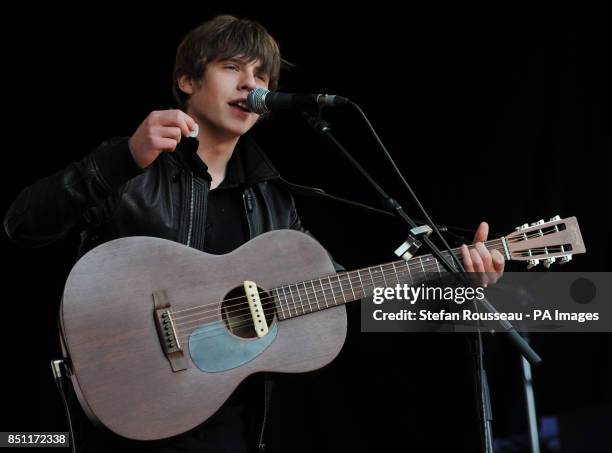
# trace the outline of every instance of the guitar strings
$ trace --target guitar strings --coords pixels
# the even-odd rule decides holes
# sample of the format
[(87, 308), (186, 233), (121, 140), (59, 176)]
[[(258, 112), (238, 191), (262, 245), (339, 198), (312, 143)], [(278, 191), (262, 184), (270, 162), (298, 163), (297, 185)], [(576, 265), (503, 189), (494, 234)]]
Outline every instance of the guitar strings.
[[(209, 306), (217, 307), (219, 303), (217, 302), (213, 302), (172, 312), (176, 320), (182, 316), (175, 316), (180, 313), (184, 313), (189, 311), (202, 310)], [(544, 235), (551, 234), (548, 232), (544, 234), (535, 233), (530, 236), (525, 235), (511, 238), (506, 238), (507, 243), (517, 243), (533, 237), (541, 237)], [(506, 252), (505, 247), (498, 248), (499, 244), (503, 245), (503, 238), (498, 238), (485, 243), (485, 247), (495, 243), (496, 245), (492, 247), (486, 247), (488, 248), (497, 250), (501, 252)], [(421, 262), (423, 258), (427, 258), (429, 262), (434, 257), (431, 255), (426, 255), (419, 257)], [(225, 301), (230, 301), (244, 297), (239, 295), (238, 297), (227, 299)], [(460, 248), (454, 248), (452, 252), (459, 254)], [(370, 268), (361, 269), (347, 272), (356, 272)], [(468, 249), (473, 249), (476, 247), (469, 244)], [(413, 263), (417, 267), (421, 265), (420, 263)], [(387, 263), (381, 266), (393, 264), (391, 263)], [(445, 250), (444, 254), (449, 255)], [(522, 256), (528, 256), (527, 254)], [(450, 256), (446, 257), (450, 259)], [(551, 232), (557, 231), (555, 230)]]
[[(177, 329), (177, 336), (182, 340), (189, 338), (190, 340), (199, 341), (217, 336), (217, 331), (224, 336), (226, 329), (225, 324), (222, 324), (207, 331), (194, 334), (192, 332), (201, 326), (197, 326), (190, 332), (183, 330), (182, 331)], [(233, 328), (241, 327), (251, 325), (252, 321), (252, 317), (248, 314), (234, 318), (230, 325)], [(274, 315), (276, 311), (273, 304), (266, 304), (269, 305), (264, 310), (264, 314), (270, 314)], [(292, 305), (297, 314), (297, 307), (301, 308), (303, 312), (302, 314), (307, 314), (318, 310), (313, 310), (309, 312), (304, 311), (305, 307), (296, 302)], [(333, 308), (343, 305), (342, 301), (340, 304), (333, 304), (325, 308)], [(371, 283), (369, 284), (364, 284), (364, 287), (375, 286), (375, 284)], [(402, 274), (407, 274), (409, 271), (401, 271)], [(398, 284), (400, 279), (396, 277)], [(363, 297), (366, 297), (365, 292)], [(309, 307), (312, 308), (312, 303)]]
[[(299, 299), (303, 294), (307, 299), (310, 295), (317, 298), (317, 290), (314, 286), (313, 282), (318, 280), (317, 286), (321, 288), (320, 291), (325, 299), (326, 294), (324, 286), (327, 285), (331, 291), (339, 288), (343, 291), (342, 285), (348, 283), (352, 286), (354, 280), (356, 282), (361, 279), (361, 269), (358, 270), (342, 273), (342, 277), (337, 277), (339, 274), (333, 274), (335, 277), (332, 283), (332, 275), (327, 276), (328, 283), (323, 283), (325, 277), (283, 286), (271, 290), (276, 290), (279, 296), (272, 296), (264, 297), (259, 300), (264, 301), (272, 299), (276, 297), (280, 298), (280, 293), (279, 289), (282, 289), (286, 299), (295, 297), (292, 286), (294, 286)], [(173, 317), (175, 321), (175, 325), (183, 325), (198, 320), (202, 320), (206, 319), (199, 316), (209, 313), (218, 311), (220, 306), (219, 302), (202, 305), (197, 307), (200, 311), (209, 307), (213, 308), (203, 311), (193, 312), (186, 315), (176, 316), (176, 313), (183, 313), (187, 311), (193, 311), (194, 307), (173, 313)], [(415, 269), (426, 272), (423, 262), (417, 263), (398, 262), (397, 266), (393, 263), (388, 263), (380, 266), (382, 273), (383, 280), (386, 276), (385, 271), (408, 266), (408, 270)], [(430, 270), (437, 267), (439, 272), (438, 261), (430, 257), (424, 265)], [(245, 300), (244, 296), (242, 295), (237, 297), (226, 299), (225, 302), (236, 300)], [(246, 306), (248, 310), (248, 302), (231, 307), (234, 308)], [(547, 247), (546, 251), (551, 254), (553, 247)], [(312, 291), (304, 286), (309, 283), (313, 289)], [(502, 251), (503, 249), (492, 247), (492, 250)], [(236, 312), (236, 310), (227, 312), (228, 315)], [(366, 268), (369, 274), (371, 274), (370, 268)], [(285, 293), (285, 287), (289, 292), (289, 294)], [(298, 285), (303, 285), (303, 291)], [(388, 270), (383, 268), (388, 266)], [(433, 259), (434, 263), (430, 264)], [(530, 255), (524, 254), (526, 257)], [(358, 275), (350, 275), (355, 273)], [(379, 271), (375, 270), (376, 274)]]
[[(321, 310), (321, 303), (313, 302), (307, 297), (308, 301), (306, 306), (303, 301), (291, 303), (285, 302), (286, 308), (281, 310), (283, 311), (286, 309), (291, 316), (291, 308), (295, 311), (297, 316), (298, 311), (297, 307), (301, 308), (302, 314), (306, 314)], [(252, 318), (249, 310), (248, 314), (232, 318), (231, 327), (238, 327), (251, 324), (252, 322)], [(372, 282), (362, 284), (363, 290), (361, 291), (357, 290), (358, 298), (353, 291), (354, 300), (368, 296), (367, 295), (365, 289), (376, 285), (372, 279)], [(265, 305), (270, 308), (264, 308), (264, 317), (267, 309), (273, 316), (276, 310), (274, 301), (266, 304), (262, 304), (262, 308)], [(189, 336), (191, 332), (192, 332), (201, 326), (194, 326), (190, 333), (187, 329), (177, 329), (177, 335), (180, 330), (180, 333), (179, 337)], [(206, 335), (214, 330), (201, 333), (192, 337), (194, 338), (198, 338), (202, 335)], [(331, 306), (327, 304), (324, 308), (331, 308), (340, 304), (336, 303)], [(405, 274), (409, 272), (407, 269), (399, 272), (397, 274)], [(383, 281), (380, 276), (375, 276), (379, 283)], [(221, 329), (225, 330), (225, 324), (213, 330)], [(391, 275), (390, 277), (396, 279), (399, 284), (400, 279)], [(439, 276), (443, 274), (438, 271)], [(342, 290), (344, 294), (347, 290)], [(220, 318), (216, 317), (214, 319), (218, 320)], [(306, 291), (305, 296), (309, 295)], [(386, 281), (384, 285), (388, 285)], [(276, 299), (272, 297), (268, 299)], [(317, 307), (316, 311), (313, 307)], [(245, 310), (237, 310), (238, 312)], [(238, 320), (238, 324), (234, 323)], [(310, 311), (305, 310), (310, 309)]]
[[(422, 271), (427, 272), (426, 267), (430, 270), (435, 269), (440, 269), (439, 262), (432, 257), (427, 262), (411, 263), (399, 261), (391, 263), (387, 263), (376, 267), (380, 267), (383, 274), (383, 279), (387, 276), (383, 273), (387, 270), (392, 271), (398, 268), (407, 267), (408, 270)], [(358, 282), (361, 277), (361, 271), (364, 271), (364, 275), (371, 274), (371, 270), (367, 273), (362, 269), (339, 274), (333, 274), (328, 276), (328, 281), (333, 279), (332, 284), (339, 283), (334, 287), (342, 289), (342, 284), (348, 284), (352, 286), (353, 281)], [(298, 297), (309, 294), (310, 290), (306, 289), (303, 292), (297, 285), (309, 283), (313, 286), (313, 282), (318, 281), (317, 286), (325, 286), (322, 281), (327, 277), (322, 277), (282, 286), (277, 288), (272, 288), (277, 290), (287, 288), (290, 292), (288, 296), (294, 298), (291, 286), (295, 286)], [(180, 325), (185, 322), (175, 322), (177, 321), (205, 313), (199, 313), (177, 316), (176, 313), (183, 313), (187, 310), (182, 310), (171, 313), (176, 325)], [(217, 312), (219, 307), (219, 302), (202, 305), (197, 308), (212, 307), (212, 311)], [(224, 302), (239, 300), (244, 299), (244, 295), (236, 297), (224, 300)], [(261, 301), (273, 299), (274, 296), (260, 298)], [(236, 306), (248, 306), (248, 302)], [(502, 250), (497, 248), (491, 248), (491, 250)], [(382, 269), (387, 266), (389, 269)], [(364, 268), (369, 270), (370, 268)]]
[[(341, 275), (340, 280), (351, 273), (365, 272), (373, 267), (393, 266), (394, 263), (398, 263), (397, 265), (405, 266), (407, 264), (415, 269), (417, 268), (422, 269), (423, 263), (423, 258), (427, 258), (427, 262), (433, 261), (436, 266), (438, 262), (432, 255), (426, 255), (419, 258), (419, 263), (415, 258), (414, 263), (403, 261), (397, 261), (351, 271), (343, 272), (339, 274), (332, 274), (328, 277), (333, 277), (337, 275)], [(172, 315), (175, 320), (192, 315), (184, 315), (183, 313), (205, 309), (212, 306), (216, 310), (220, 302), (212, 302), (172, 312)], [(494, 246), (489, 247), (489, 250), (497, 250), (501, 252), (505, 251), (503, 247), (499, 248), (502, 240), (492, 240), (485, 245), (496, 243)], [(238, 296), (224, 300), (228, 302), (242, 298), (245, 296)], [(316, 281), (320, 279), (313, 279), (311, 280), (304, 281), (304, 283)], [(460, 248), (452, 250), (457, 254)], [(468, 249), (475, 249), (475, 246), (469, 246)], [(286, 286), (290, 286), (295, 284), (283, 285)], [(337, 277), (335, 281), (339, 281)], [(180, 317), (176, 315), (181, 314)]]
[[(331, 293), (332, 296), (335, 290), (341, 289), (342, 294), (347, 293), (354, 292), (354, 288), (344, 289), (342, 285), (348, 283), (352, 286), (356, 282), (363, 284), (363, 281), (367, 281), (369, 286), (372, 276), (382, 283), (381, 279), (384, 281), (386, 277), (393, 277), (392, 274), (385, 275), (383, 270), (382, 274), (377, 272), (368, 279), (368, 276), (362, 279), (360, 273), (356, 275), (350, 275), (346, 274), (347, 278), (343, 280), (338, 278), (332, 280), (332, 275), (328, 276), (328, 283), (323, 283), (324, 277), (310, 281), (312, 290), (305, 286), (305, 282), (301, 282), (303, 289), (296, 284), (283, 287), (284, 304), (289, 308), (289, 297), (296, 302), (296, 294), (299, 301), (294, 303), (304, 305), (302, 295), (306, 299), (308, 304), (312, 304), (311, 299), (312, 297), (319, 305), (323, 303), (327, 304), (326, 296)], [(190, 323), (204, 321), (208, 319), (218, 319), (218, 315), (216, 314), (211, 317), (206, 315), (212, 312), (217, 313), (221, 305), (216, 302), (214, 310), (184, 316), (180, 318), (182, 322), (175, 323), (175, 326), (184, 326)], [(441, 272), (439, 267), (437, 263), (421, 266), (416, 275), (430, 272)], [(283, 309), (283, 302), (279, 288), (274, 288), (270, 291), (276, 291), (277, 295), (268, 296), (260, 299), (262, 301), (271, 301), (278, 300), (281, 304), (280, 308)], [(231, 308), (242, 307), (247, 307), (234, 310), (226, 311), (227, 315), (246, 311), (250, 312), (248, 302), (240, 303)], [(404, 263), (394, 267), (394, 271), (405, 269), (403, 273), (409, 272), (412, 275), (411, 269)], [(318, 289), (311, 283), (316, 280), (319, 280)], [(237, 299), (246, 300), (245, 296), (232, 299)], [(549, 253), (554, 253), (549, 247)], [(290, 290), (285, 293), (284, 288)], [(295, 290), (290, 287), (295, 285)], [(352, 274), (358, 271), (351, 271)], [(190, 317), (193, 319), (184, 320)], [(384, 285), (387, 286), (386, 280)]]
[[(271, 301), (261, 306), (275, 305), (275, 299), (279, 302), (281, 311), (287, 310), (291, 316), (291, 308), (295, 309), (296, 306), (306, 307), (301, 297), (303, 296), (308, 306), (320, 306), (324, 304), (328, 308), (327, 295), (333, 296), (339, 288), (342, 294), (342, 298), (346, 299), (345, 293), (352, 293), (355, 298), (355, 291), (353, 288), (345, 289), (342, 284), (337, 284), (330, 278), (327, 283), (320, 285), (318, 289), (311, 284), (312, 290), (304, 285), (302, 290), (297, 284), (294, 292), (293, 288), (289, 293), (283, 291), (284, 301), (278, 288), (274, 288), (277, 294), (267, 297), (260, 298), (263, 301)], [(363, 286), (372, 286), (373, 279), (378, 280), (378, 284), (384, 282), (385, 286), (389, 286), (386, 278), (394, 278), (394, 276), (377, 273), (369, 278), (361, 279), (360, 275), (350, 277), (350, 284), (358, 281)], [(189, 328), (184, 326), (193, 323), (200, 323), (210, 319), (218, 319), (218, 314), (211, 316), (202, 316), (174, 324), (183, 331)], [(236, 307), (245, 306), (248, 308), (240, 308), (236, 310), (226, 311), (226, 315), (244, 312), (251, 313), (247, 302), (234, 306)], [(419, 276), (424, 275), (428, 272), (441, 274), (440, 269), (435, 269), (433, 265), (427, 265), (427, 269), (422, 274), (419, 270)], [(406, 267), (405, 271), (398, 267), (394, 267), (395, 274), (399, 268), (400, 274), (413, 273)], [(220, 304), (216, 304), (216, 308), (212, 311), (216, 312), (220, 309)], [(189, 316), (198, 316), (205, 313), (199, 313)], [(289, 295), (294, 302), (289, 303)], [(334, 306), (337, 302), (334, 297)], [(364, 284), (364, 279), (368, 284)], [(243, 295), (242, 300), (246, 300)], [(348, 281), (345, 278), (344, 283)], [(359, 292), (359, 287), (356, 291)]]

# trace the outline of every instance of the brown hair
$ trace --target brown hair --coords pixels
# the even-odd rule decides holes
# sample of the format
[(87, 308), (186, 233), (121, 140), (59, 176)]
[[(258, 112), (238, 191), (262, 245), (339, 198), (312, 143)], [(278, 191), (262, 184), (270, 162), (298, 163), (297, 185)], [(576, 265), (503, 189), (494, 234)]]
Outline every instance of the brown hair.
[(189, 95), (180, 90), (177, 79), (186, 74), (195, 80), (201, 79), (204, 75), (207, 64), (217, 60), (223, 60), (237, 57), (245, 62), (260, 60), (262, 72), (269, 76), (269, 88), (271, 92), (277, 89), (281, 66), (291, 66), (291, 64), (281, 59), (279, 45), (263, 26), (254, 20), (240, 19), (230, 15), (219, 15), (208, 21), (204, 22), (186, 35), (178, 47), (173, 74), (173, 94), (178, 103), (180, 108), (185, 109)]

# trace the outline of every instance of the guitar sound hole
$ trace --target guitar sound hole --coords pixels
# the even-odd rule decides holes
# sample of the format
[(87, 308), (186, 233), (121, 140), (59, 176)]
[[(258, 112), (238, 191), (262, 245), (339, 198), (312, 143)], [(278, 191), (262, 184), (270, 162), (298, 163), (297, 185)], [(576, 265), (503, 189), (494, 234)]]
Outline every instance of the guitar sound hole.
[[(244, 288), (241, 286), (233, 289), (226, 295), (221, 305), (221, 312), (223, 321), (225, 325), (233, 334), (243, 338), (257, 338), (251, 314), (247, 299), (244, 294)], [(264, 290), (258, 287), (259, 295), (262, 305), (268, 326), (270, 327), (274, 318), (274, 314), (275, 306), (273, 298)]]

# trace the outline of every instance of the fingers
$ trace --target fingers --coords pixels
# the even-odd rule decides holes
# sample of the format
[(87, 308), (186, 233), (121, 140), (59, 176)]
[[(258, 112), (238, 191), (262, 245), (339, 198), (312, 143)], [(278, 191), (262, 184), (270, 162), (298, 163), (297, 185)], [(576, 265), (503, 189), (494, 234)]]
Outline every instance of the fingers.
[(152, 145), (157, 149), (162, 151), (166, 151), (171, 152), (175, 150), (179, 142), (174, 138), (155, 137), (152, 141)]
[(188, 115), (182, 112), (181, 113), (183, 114), (184, 118), (189, 130), (189, 132), (193, 131), (197, 126), (197, 123)]
[(154, 119), (158, 125), (168, 127), (176, 127), (180, 129), (182, 136), (188, 136), (195, 127), (196, 123), (191, 117), (180, 110), (166, 110), (159, 112), (154, 112)]
[(474, 268), (473, 264), (467, 245), (466, 246), (465, 244), (461, 246), (461, 253), (464, 267), (467, 272), (474, 272)]
[(505, 265), (505, 260), (502, 254), (497, 250), (493, 250), (491, 253), (494, 271), (498, 273), (503, 273)]
[(483, 243), (487, 239), (489, 231), (489, 227), (486, 222), (482, 222), (479, 226), (476, 232), (474, 245), (470, 248), (462, 244), (461, 253), (464, 267), (467, 272), (481, 273), (481, 284), (486, 287), (487, 285), (496, 283), (503, 274), (505, 265), (505, 260), (502, 254), (497, 250), (489, 251)]
[(484, 265), (483, 261), (480, 255), (478, 250), (474, 248), (473, 248), (469, 250), (470, 254), (470, 257), (473, 263), (473, 266), (474, 272), (478, 272), (481, 273), (485, 272)]
[(483, 272), (489, 272), (493, 271), (492, 261), (493, 263), (492, 257), (489, 251), (482, 242), (477, 242), (474, 247), (477, 251), (482, 263), (483, 267)]
[(481, 222), (475, 234), (473, 243), (480, 242), (485, 242), (487, 239), (489, 232), (489, 226), (487, 222)]
[(163, 138), (167, 138), (174, 139), (178, 144), (181, 140), (182, 136), (182, 130), (177, 127), (167, 127), (161, 126), (157, 128), (157, 135)]
[(147, 168), (158, 157), (161, 152), (175, 150), (183, 135), (188, 136), (192, 130), (196, 128), (197, 124), (190, 116), (179, 110), (152, 111), (128, 140), (128, 145), (133, 158), (140, 168)]
[(461, 252), (463, 261), (463, 265), (466, 272), (473, 273), (478, 273), (474, 275), (475, 279), (473, 283), (487, 287), (487, 276), (483, 272), (484, 263), (479, 254), (480, 252), (475, 248), (470, 249), (467, 245), (461, 245)]

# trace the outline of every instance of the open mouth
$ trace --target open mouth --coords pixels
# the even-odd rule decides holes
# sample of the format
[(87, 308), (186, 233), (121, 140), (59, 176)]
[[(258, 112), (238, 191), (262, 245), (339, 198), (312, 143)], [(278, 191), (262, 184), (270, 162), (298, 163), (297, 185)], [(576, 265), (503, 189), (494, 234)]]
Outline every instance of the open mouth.
[(248, 109), (245, 101), (235, 101), (228, 104), (231, 106), (237, 108), (242, 111), (247, 113), (251, 113), (249, 109)]

